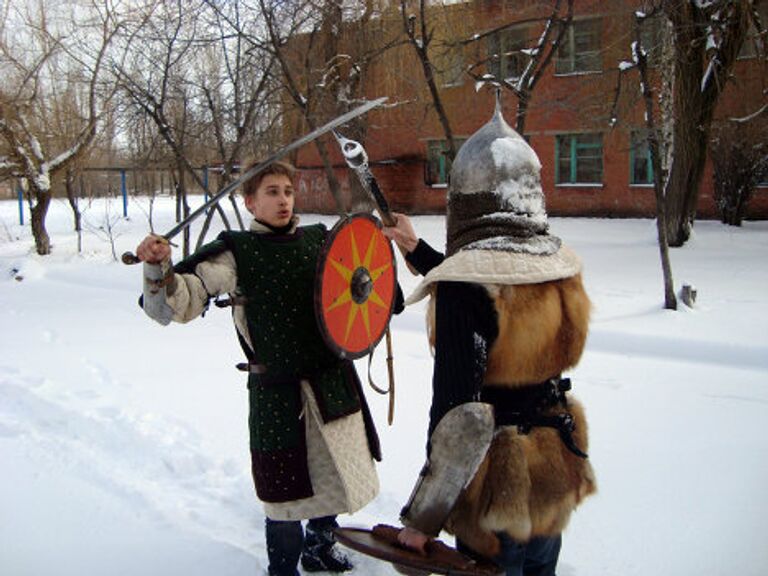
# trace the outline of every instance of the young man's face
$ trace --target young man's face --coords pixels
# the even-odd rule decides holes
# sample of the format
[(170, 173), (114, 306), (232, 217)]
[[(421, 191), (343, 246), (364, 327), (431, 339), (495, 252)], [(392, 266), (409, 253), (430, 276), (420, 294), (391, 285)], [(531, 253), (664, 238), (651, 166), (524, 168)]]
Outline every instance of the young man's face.
[(269, 174), (263, 177), (256, 192), (251, 195), (245, 197), (245, 203), (248, 210), (255, 218), (273, 227), (281, 227), (289, 224), (293, 215), (294, 199), (294, 191), (292, 182), (288, 176), (280, 174)]

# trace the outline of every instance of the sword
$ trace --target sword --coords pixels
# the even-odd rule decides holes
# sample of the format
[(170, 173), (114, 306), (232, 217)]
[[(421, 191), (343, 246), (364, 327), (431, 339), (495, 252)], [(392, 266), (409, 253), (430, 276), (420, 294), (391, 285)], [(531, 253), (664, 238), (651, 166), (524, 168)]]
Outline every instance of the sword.
[[(364, 104), (332, 120), (295, 141), (283, 147), (258, 164), (246, 171), (240, 178), (221, 189), (204, 204), (192, 212), (183, 220), (162, 236), (167, 242), (190, 225), (193, 221), (227, 195), (272, 164), (293, 151), (342, 125), (380, 105), (387, 100), (387, 97), (381, 97)], [(124, 264), (136, 264), (141, 261), (130, 251), (124, 253), (121, 258)]]

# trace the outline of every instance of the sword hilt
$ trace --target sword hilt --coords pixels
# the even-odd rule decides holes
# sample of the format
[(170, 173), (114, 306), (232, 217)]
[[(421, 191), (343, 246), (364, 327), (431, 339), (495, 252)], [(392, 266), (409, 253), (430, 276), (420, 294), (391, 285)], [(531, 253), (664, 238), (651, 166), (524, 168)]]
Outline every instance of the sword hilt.
[[(121, 260), (123, 264), (128, 265), (133, 265), (141, 263), (142, 261), (137, 255), (130, 251), (125, 251), (121, 256)], [(177, 247), (177, 245), (171, 242), (167, 234), (162, 236), (156, 236), (159, 240), (171, 246)]]
[(134, 265), (140, 263), (141, 261), (135, 254), (130, 251), (125, 251), (121, 256), (121, 260), (123, 264), (128, 265)]
[(390, 226), (394, 226), (396, 221), (391, 212), (387, 201), (369, 167), (368, 156), (363, 146), (358, 142), (344, 137), (334, 130), (333, 133), (341, 149), (343, 155), (348, 166), (356, 172), (362, 184), (370, 194), (375, 202), (381, 218), (385, 225)]

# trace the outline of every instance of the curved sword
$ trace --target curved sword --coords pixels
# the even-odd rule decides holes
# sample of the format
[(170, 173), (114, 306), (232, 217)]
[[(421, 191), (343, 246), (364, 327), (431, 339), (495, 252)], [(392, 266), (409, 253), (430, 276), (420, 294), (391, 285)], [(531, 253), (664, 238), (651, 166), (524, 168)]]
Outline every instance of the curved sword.
[[(186, 228), (197, 218), (224, 197), (272, 164), (293, 151), (342, 125), (380, 105), (387, 100), (387, 96), (370, 101), (338, 117), (278, 150), (263, 161), (249, 169), (238, 179), (227, 185), (214, 195), (204, 204), (192, 212), (183, 220), (161, 237), (168, 241)], [(141, 262), (132, 252), (126, 252), (121, 256), (124, 264), (134, 264)]]

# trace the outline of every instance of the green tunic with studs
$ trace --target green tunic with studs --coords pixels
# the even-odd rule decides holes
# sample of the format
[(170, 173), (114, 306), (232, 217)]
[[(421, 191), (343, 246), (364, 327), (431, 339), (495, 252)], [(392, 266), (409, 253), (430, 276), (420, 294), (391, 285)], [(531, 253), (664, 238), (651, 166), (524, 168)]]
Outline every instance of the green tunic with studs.
[(312, 496), (313, 492), (308, 467), (304, 419), (300, 383), (303, 379), (310, 383), (324, 422), (328, 422), (363, 410), (369, 447), (374, 458), (380, 459), (378, 441), (354, 367), (350, 361), (340, 359), (326, 346), (318, 327), (314, 310), (315, 285), (318, 259), (326, 236), (326, 226), (318, 224), (297, 228), (294, 234), (259, 234), (251, 232), (223, 232), (216, 240), (176, 267), (177, 273), (194, 269), (195, 263), (224, 250), (230, 250), (236, 260), (238, 291), (243, 298), (251, 346), (240, 340), (250, 365), (248, 381), (249, 397), (249, 423), (253, 478), (259, 498), (266, 502), (284, 502)]

